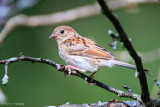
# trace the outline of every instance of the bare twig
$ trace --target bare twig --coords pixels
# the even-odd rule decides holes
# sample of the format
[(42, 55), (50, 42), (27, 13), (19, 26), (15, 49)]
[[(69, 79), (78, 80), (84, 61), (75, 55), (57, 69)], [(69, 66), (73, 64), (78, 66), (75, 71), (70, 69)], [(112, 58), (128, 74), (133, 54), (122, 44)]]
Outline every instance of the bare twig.
[[(105, 84), (100, 82), (96, 80), (91, 80), (93, 79), (81, 73), (76, 73), (78, 74), (72, 74), (75, 75), (83, 79), (88, 81), (88, 82), (92, 81), (90, 82), (96, 85), (109, 91), (116, 94), (120, 97), (126, 97), (134, 99), (140, 102), (141, 102), (141, 100), (140, 96), (134, 93), (125, 92), (117, 89)], [(89, 79), (86, 79), (87, 78)]]
[(127, 36), (127, 35), (124, 30), (116, 16), (110, 11), (104, 0), (97, 0), (100, 5), (102, 9), (103, 14), (111, 21), (118, 33), (120, 37), (120, 41), (123, 42), (124, 45), (127, 49), (129, 53), (132, 57), (134, 60), (136, 64), (137, 70), (139, 72), (139, 76), (138, 76), (140, 84), (141, 90), (141, 97), (146, 106), (148, 106), (150, 103), (150, 93), (149, 93), (147, 81), (145, 72), (144, 72), (142, 63), (141, 59), (133, 47), (130, 41)]
[(160, 97), (160, 93), (159, 95), (160, 91), (160, 85), (158, 81), (160, 81), (160, 67), (158, 70), (158, 74), (156, 75), (156, 79), (158, 83), (158, 88), (156, 83), (155, 83), (152, 88), (151, 95), (155, 97), (153, 98), (155, 98), (159, 99)]
[[(73, 104), (69, 102), (68, 102), (65, 104), (57, 106), (44, 106), (47, 107), (145, 107), (143, 104), (137, 101), (125, 101), (121, 102), (123, 101), (118, 101), (115, 99), (112, 100), (108, 102), (104, 102), (98, 101), (98, 103), (84, 104)], [(155, 102), (158, 100), (152, 99), (151, 99), (154, 105), (154, 107), (159, 107), (159, 102)]]
[[(158, 79), (153, 79), (155, 83), (158, 87), (160, 90), (160, 82), (158, 81), (156, 80)], [(160, 95), (160, 91), (158, 91), (158, 95)]]
[[(99, 87), (104, 88), (104, 89), (116, 94), (120, 97), (126, 97), (134, 99), (140, 102), (141, 102), (141, 97), (139, 95), (132, 92), (133, 93), (127, 92), (125, 92), (112, 87), (106, 84), (100, 82), (89, 77), (83, 74), (78, 71), (72, 71), (71, 75), (74, 75), (79, 77), (85, 80), (85, 81), (90, 82), (94, 84)], [(10, 64), (15, 62), (22, 61), (38, 62), (50, 65), (54, 67), (59, 71), (68, 73), (68, 69), (66, 69), (64, 65), (58, 64), (53, 61), (49, 60), (50, 59), (36, 58), (25, 56), (21, 54), (20, 57), (15, 57), (8, 59), (4, 60), (0, 60), (0, 64), (4, 64), (5, 65), (6, 63)]]
[(73, 104), (69, 102), (68, 102), (65, 104), (57, 106), (44, 106), (47, 107), (143, 107), (143, 105), (137, 101), (125, 101), (121, 102), (123, 101), (118, 101), (114, 99), (108, 102), (104, 102), (98, 101), (98, 103), (84, 104)]
[(113, 43), (108, 45), (111, 46), (115, 51), (118, 47), (118, 45), (119, 35), (114, 33), (111, 29), (110, 31), (109, 29), (108, 34), (112, 37)]
[(123, 85), (123, 88), (127, 89), (129, 93), (133, 93), (132, 89), (129, 87), (125, 85)]
[(2, 80), (2, 84), (5, 85), (8, 83), (8, 78), (9, 80), (8, 73), (8, 66), (9, 62), (7, 60), (5, 63), (5, 72), (4, 76)]
[(160, 82), (158, 81), (156, 80), (158, 79), (154, 79), (155, 84), (159, 87), (157, 88), (160, 88)]
[[(13, 30), (20, 26), (30, 27), (45, 26), (57, 24), (62, 23), (68, 22), (76, 20), (80, 18), (88, 17), (94, 15), (96, 15), (100, 13), (100, 8), (98, 4), (91, 4), (93, 5), (89, 5), (80, 7), (65, 11), (58, 12), (47, 15), (43, 15), (31, 16), (31, 17), (24, 15), (18, 15), (14, 17), (13, 17), (7, 22), (5, 26), (0, 33), (0, 44), (2, 44), (2, 43)], [(115, 9), (123, 7), (127, 7), (131, 4), (133, 5), (137, 5), (139, 3), (154, 2), (158, 2), (158, 0), (138, 0), (134, 1), (128, 0), (122, 0), (112, 1), (112, 0), (108, 2), (108, 4), (111, 9)]]

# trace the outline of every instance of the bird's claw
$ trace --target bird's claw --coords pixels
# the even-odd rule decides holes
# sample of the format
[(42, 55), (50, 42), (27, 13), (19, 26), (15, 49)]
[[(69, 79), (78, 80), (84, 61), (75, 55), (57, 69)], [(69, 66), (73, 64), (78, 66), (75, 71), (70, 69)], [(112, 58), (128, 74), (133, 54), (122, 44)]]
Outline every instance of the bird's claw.
[(95, 77), (92, 75), (88, 77), (92, 78), (90, 79), (92, 80), (87, 83), (90, 85), (95, 85), (95, 83), (91, 83)]
[(71, 75), (72, 71), (71, 72), (71, 68), (79, 71), (83, 71), (79, 68), (71, 65), (66, 65), (65, 68), (68, 68), (68, 72), (69, 71), (67, 75), (66, 75), (64, 71), (64, 73), (65, 77), (69, 77), (67, 76)]
[[(90, 75), (92, 76), (88, 76), (92, 79), (89, 81), (88, 80), (88, 84), (91, 85), (95, 85), (95, 83), (90, 83), (93, 81), (94, 77), (95, 76)], [(86, 76), (85, 79), (84, 77), (85, 83), (86, 83), (88, 79)]]

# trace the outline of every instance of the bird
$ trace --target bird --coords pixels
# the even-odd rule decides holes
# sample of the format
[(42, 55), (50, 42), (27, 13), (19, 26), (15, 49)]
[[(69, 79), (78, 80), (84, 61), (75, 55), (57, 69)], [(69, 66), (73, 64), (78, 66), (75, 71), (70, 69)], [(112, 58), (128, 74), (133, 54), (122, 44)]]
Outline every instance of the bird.
[(101, 68), (104, 67), (112, 67), (116, 65), (134, 70), (136, 70), (136, 66), (125, 62), (120, 61), (114, 57), (111, 53), (104, 48), (99, 45), (93, 41), (89, 39), (78, 34), (72, 27), (64, 25), (56, 27), (52, 33), (49, 38), (54, 39), (55, 39), (58, 45), (59, 56), (63, 59), (66, 64), (65, 68), (68, 68), (68, 75), (70, 75), (72, 71), (70, 70), (73, 69), (77, 70), (83, 73), (92, 73), (92, 75), (90, 77), (94, 78), (95, 73)]

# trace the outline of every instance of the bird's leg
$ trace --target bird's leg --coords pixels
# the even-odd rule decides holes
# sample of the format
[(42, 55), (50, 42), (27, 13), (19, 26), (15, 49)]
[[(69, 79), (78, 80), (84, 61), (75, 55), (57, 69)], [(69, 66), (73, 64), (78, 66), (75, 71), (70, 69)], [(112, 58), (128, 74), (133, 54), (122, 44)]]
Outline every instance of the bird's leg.
[(93, 74), (89, 76), (91, 79), (92, 80), (87, 83), (90, 85), (96, 85), (93, 83), (91, 83), (95, 77), (93, 75), (97, 74), (96, 73), (95, 71)]
[(71, 68), (79, 71), (83, 71), (83, 70), (77, 67), (70, 65), (66, 65), (65, 68), (68, 68), (69, 71), (67, 76), (68, 76), (72, 73)]
[(69, 76), (71, 74), (71, 70), (72, 69), (68, 68), (69, 71), (67, 76), (64, 70), (64, 73), (65, 77)]
[(88, 77), (92, 78), (91, 82), (95, 77), (93, 76), (97, 73), (95, 71), (93, 74)]

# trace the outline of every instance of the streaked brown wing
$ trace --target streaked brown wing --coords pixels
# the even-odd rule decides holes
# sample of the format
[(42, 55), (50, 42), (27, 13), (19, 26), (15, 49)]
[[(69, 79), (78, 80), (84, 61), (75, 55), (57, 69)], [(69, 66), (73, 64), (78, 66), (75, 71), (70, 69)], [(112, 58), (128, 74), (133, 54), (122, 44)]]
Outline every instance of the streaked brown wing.
[(79, 36), (74, 36), (73, 38), (67, 39), (67, 40), (63, 42), (63, 46), (65, 46), (66, 52), (71, 55), (75, 55), (79, 56), (88, 57), (96, 59), (115, 59), (115, 57), (110, 54), (107, 50), (98, 45), (94, 42), (86, 38)]

